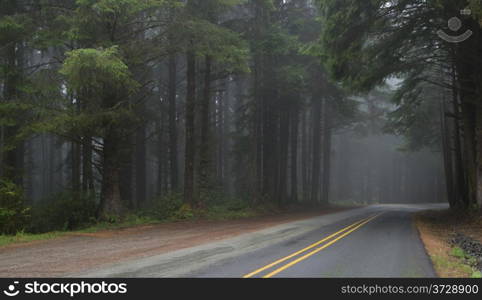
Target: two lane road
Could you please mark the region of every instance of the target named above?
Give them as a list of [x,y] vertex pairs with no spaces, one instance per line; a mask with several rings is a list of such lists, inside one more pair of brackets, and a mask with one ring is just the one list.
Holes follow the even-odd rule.
[[188,277],[235,277],[254,278],[258,277],[269,278],[285,277],[291,278],[336,277],[436,277],[430,260],[426,253],[413,222],[413,213],[419,209],[415,206],[379,206],[371,208],[363,214],[324,226],[305,234],[238,257],[228,259],[193,273]]
[[281,225],[230,239],[210,243],[173,252],[108,266],[100,266],[97,270],[71,275],[75,277],[149,277],[242,278],[281,278],[348,277],[436,277],[432,264],[425,250],[413,221],[413,216],[417,211],[429,209],[444,209],[446,205],[430,204],[426,205],[375,205]]

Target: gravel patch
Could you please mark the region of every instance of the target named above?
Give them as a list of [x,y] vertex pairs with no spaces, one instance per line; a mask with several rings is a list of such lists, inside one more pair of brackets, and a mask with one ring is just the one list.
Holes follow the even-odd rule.
[[476,264],[477,269],[482,271],[482,243],[465,235],[461,233],[455,233],[451,241],[452,244],[461,248],[466,253],[472,257],[476,259],[477,263]]

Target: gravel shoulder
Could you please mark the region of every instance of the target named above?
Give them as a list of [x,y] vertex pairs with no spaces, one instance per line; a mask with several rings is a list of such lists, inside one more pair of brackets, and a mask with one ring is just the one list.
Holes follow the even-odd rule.
[[57,277],[69,276],[69,274],[78,274],[107,265],[145,258],[227,239],[288,223],[334,213],[347,209],[334,208],[332,209],[318,210],[307,212],[285,213],[277,215],[227,221],[209,221],[203,220],[172,223],[104,231],[93,233],[81,233],[71,234],[56,239],[23,244],[12,245],[0,248],[0,277],[20,278]]

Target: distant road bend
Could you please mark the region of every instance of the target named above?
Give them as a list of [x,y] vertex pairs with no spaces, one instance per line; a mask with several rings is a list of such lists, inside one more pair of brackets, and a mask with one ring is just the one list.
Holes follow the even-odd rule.
[[281,225],[229,239],[160,255],[117,264],[72,276],[89,277],[193,277],[276,278],[280,277],[297,278],[328,277],[437,277],[413,222],[413,214],[419,210],[430,209],[443,209],[445,205],[375,205]]

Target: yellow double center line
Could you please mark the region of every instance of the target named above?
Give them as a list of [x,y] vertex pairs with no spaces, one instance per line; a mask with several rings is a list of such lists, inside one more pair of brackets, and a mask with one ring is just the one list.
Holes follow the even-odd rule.
[[245,278],[250,278],[260,273],[284,262],[303,253],[316,247],[325,242],[329,241],[329,242],[318,248],[294,260],[262,277],[265,278],[269,278],[279,273],[304,260],[328,247],[350,234],[371,221],[381,214],[378,214],[373,216],[363,219],[352,224],[313,244],[290,255],[280,259],[274,262],[256,270],[242,277]]

